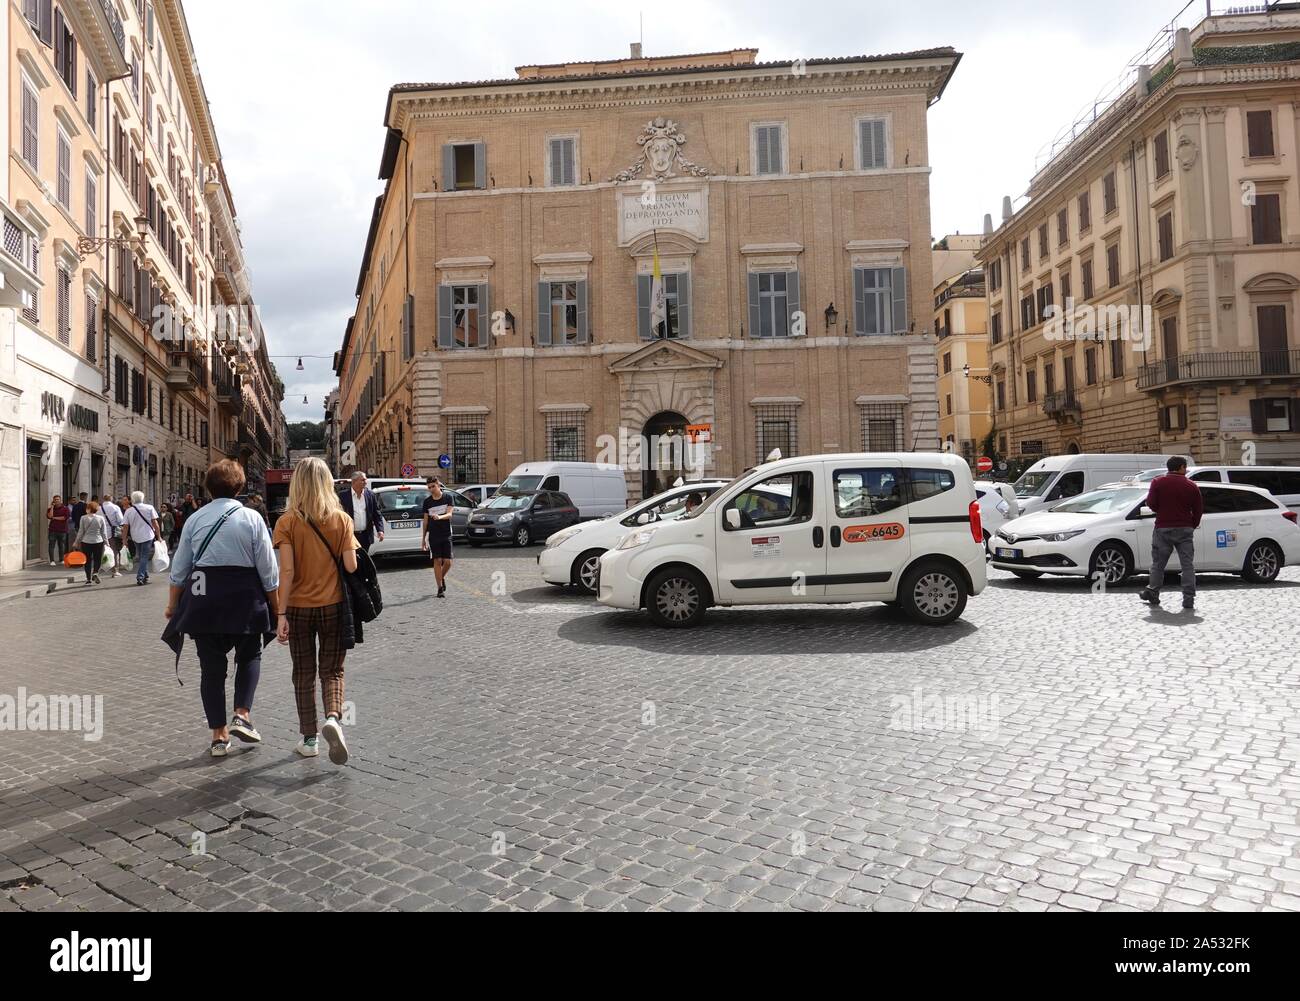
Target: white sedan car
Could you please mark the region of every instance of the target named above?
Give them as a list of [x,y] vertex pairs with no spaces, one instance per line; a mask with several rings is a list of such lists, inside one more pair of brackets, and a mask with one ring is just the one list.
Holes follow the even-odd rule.
[[1019,504],[1012,484],[987,481],[976,481],[974,485],[980,508],[985,547],[988,552],[992,536],[1002,524],[1019,517]]
[[543,579],[551,584],[562,586],[571,585],[588,594],[595,594],[599,560],[604,553],[614,548],[628,531],[639,526],[676,519],[686,512],[688,502],[693,495],[700,504],[729,480],[708,480],[682,484],[631,507],[620,514],[571,526],[550,536],[538,560]]
[[[1093,491],[1004,524],[993,536],[992,566],[1032,580],[1045,574],[1079,576],[1117,586],[1133,575],[1150,572],[1155,516],[1145,505],[1149,487],[1122,485]],[[1296,514],[1259,488],[1222,484],[1199,484],[1204,500],[1204,516],[1195,538],[1196,571],[1235,573],[1256,584],[1274,581],[1284,566],[1300,564],[1300,531]],[[1175,553],[1166,572],[1175,572],[1179,565]]]

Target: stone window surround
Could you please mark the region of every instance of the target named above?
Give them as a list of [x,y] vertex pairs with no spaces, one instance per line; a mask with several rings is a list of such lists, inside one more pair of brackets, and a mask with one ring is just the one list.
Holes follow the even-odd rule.
[[593,257],[590,253],[580,252],[578,253],[553,253],[536,255],[532,262],[537,269],[537,282],[564,282],[589,281]]
[[[565,188],[581,186],[582,182],[581,177],[581,140],[579,132],[566,130],[546,133],[543,140],[544,158],[544,178],[546,187],[561,187]],[[573,142],[574,180],[573,185],[563,185],[556,182],[552,175],[551,141],[570,138]]]
[[[783,177],[791,174],[789,156],[789,130],[787,120],[783,119],[760,119],[749,122],[749,146],[750,174],[756,177]],[[758,169],[757,142],[757,130],[761,127],[779,127],[781,131],[781,152],[782,162],[780,171],[759,174]]]
[[910,246],[909,241],[896,239],[858,240],[846,242],[845,249],[850,257],[850,269],[864,268],[869,269],[888,267],[908,267],[907,257]]
[[[894,114],[891,110],[860,115],[854,118],[853,142],[854,148],[854,164],[858,171],[870,170],[872,172],[891,169],[895,161],[895,154],[893,130],[893,120]],[[886,146],[885,166],[881,168],[865,168],[862,163],[862,153],[861,130],[862,123],[868,121],[884,121]]]
[[444,258],[436,261],[434,266],[439,275],[438,286],[490,284],[490,274],[495,262],[489,257]]
[[784,271],[798,271],[800,255],[804,252],[804,247],[797,243],[775,243],[773,244],[748,244],[741,247],[740,252],[745,261],[745,273],[760,273]]

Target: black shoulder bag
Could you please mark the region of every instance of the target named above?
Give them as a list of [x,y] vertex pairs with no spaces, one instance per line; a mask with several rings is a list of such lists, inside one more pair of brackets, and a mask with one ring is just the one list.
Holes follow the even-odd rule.
[[335,562],[343,592],[344,599],[349,602],[357,619],[363,623],[374,621],[382,611],[383,605],[377,575],[373,571],[373,567],[368,567],[366,573],[362,573],[361,558],[367,555],[362,551],[358,551],[358,573],[349,573],[345,570],[340,556],[336,556],[318,527],[309,518],[305,518]]

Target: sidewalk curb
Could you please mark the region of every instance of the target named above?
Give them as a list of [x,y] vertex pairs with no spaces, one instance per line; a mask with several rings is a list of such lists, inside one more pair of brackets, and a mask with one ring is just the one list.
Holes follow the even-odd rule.
[[55,578],[43,583],[34,585],[26,589],[8,593],[0,593],[0,606],[4,606],[10,603],[26,599],[38,598],[61,591],[66,591],[84,586],[84,576],[70,576],[63,578]]

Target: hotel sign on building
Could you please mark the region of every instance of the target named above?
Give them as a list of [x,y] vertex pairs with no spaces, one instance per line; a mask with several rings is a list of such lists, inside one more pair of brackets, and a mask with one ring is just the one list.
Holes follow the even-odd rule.
[[447,455],[453,483],[497,482],[525,460],[604,461],[627,439],[696,439],[693,428],[709,428],[704,469],[628,468],[631,496],[656,489],[685,472],[733,475],[779,448],[786,456],[830,451],[934,449],[939,445],[930,247],[928,109],[942,94],[961,56],[952,49],[761,64],[754,49],[645,59],[635,45],[630,59],[519,68],[512,79],[471,83],[402,84],[389,92],[381,180],[356,291],[359,303],[336,356],[343,464],[394,476],[405,463],[431,470]]

